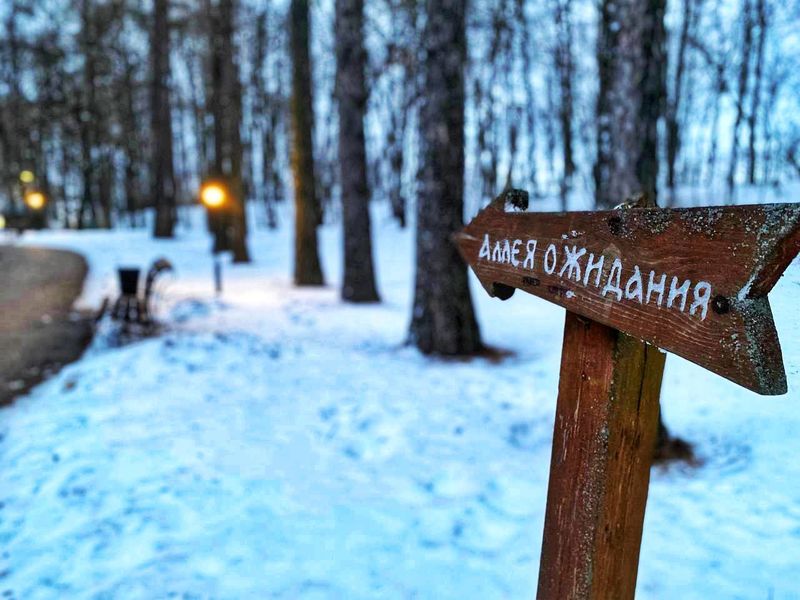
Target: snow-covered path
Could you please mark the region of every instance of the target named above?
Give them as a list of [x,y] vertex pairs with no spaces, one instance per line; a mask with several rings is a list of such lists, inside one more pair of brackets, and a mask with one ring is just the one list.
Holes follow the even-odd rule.
[[[254,265],[225,268],[225,293],[220,301],[213,300],[208,238],[201,226],[182,233],[176,242],[153,242],[145,232],[39,233],[25,242],[73,248],[86,254],[92,270],[83,301],[92,304],[111,287],[117,264],[145,264],[165,254],[178,268],[162,308],[171,330],[162,337],[115,349],[98,340],[88,354],[0,415],[0,595],[5,598],[480,598],[530,598],[534,595],[542,529],[563,319],[562,310],[520,293],[505,304],[489,299],[476,285],[474,293],[486,342],[515,352],[503,363],[432,361],[403,346],[411,296],[412,239],[379,216],[376,231],[381,305],[356,308],[339,303],[336,289],[297,290],[290,287],[289,233],[256,230],[251,236]],[[668,361],[663,397],[667,424],[694,443],[705,464],[696,470],[676,468],[654,473],[646,518],[638,598],[800,598],[800,316],[796,313],[800,268],[795,263],[773,293],[773,309],[784,347],[790,393],[777,399],[756,396],[673,356]],[[322,233],[323,257],[328,282],[338,282],[340,253],[337,228],[327,226]]]

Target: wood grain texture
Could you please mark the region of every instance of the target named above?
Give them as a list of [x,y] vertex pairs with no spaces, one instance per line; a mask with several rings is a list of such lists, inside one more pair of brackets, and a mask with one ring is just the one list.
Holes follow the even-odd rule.
[[[460,251],[489,293],[505,300],[517,289],[542,297],[567,309],[679,355],[760,394],[785,394],[786,380],[780,347],[767,295],[800,249],[800,205],[786,204],[679,209],[635,208],[596,212],[545,213],[507,212],[502,196],[485,209],[455,237]],[[677,282],[708,283],[711,300],[704,313],[700,308],[690,315],[694,286],[688,294],[686,306],[680,311],[678,299],[672,308],[667,308],[666,299],[658,306],[655,293],[649,302],[603,292],[604,283],[613,278],[612,268],[617,258],[621,265],[619,276],[622,289],[640,271],[646,296],[649,273],[666,276],[667,289],[674,276]],[[596,286],[594,272],[588,284],[561,272],[568,249],[587,250],[577,263],[585,273],[590,255],[605,258]],[[496,242],[517,242],[517,265],[481,257],[488,237],[493,252]],[[527,240],[537,240],[533,269],[523,265]],[[545,251],[553,244],[556,259],[554,272],[548,274],[544,268]]]
[[537,600],[633,599],[634,595],[650,469],[657,432],[660,389],[665,357],[658,349],[613,329],[567,311],[566,321],[538,589]]

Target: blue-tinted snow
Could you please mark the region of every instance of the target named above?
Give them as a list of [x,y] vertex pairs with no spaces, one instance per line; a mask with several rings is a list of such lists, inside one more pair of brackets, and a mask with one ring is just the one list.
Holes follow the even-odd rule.
[[[461,599],[530,598],[535,595],[563,320],[562,310],[522,293],[505,303],[489,299],[474,281],[474,295],[485,341],[516,353],[501,363],[432,361],[403,346],[410,311],[413,239],[380,213],[375,223],[381,305],[357,307],[341,304],[335,287],[298,291],[289,284],[291,241],[286,228],[275,233],[257,228],[251,235],[253,266],[225,266],[225,294],[214,300],[209,243],[201,218],[175,241],[152,241],[144,231],[39,233],[24,241],[74,248],[86,254],[93,270],[82,301],[91,306],[112,289],[116,264],[142,264],[163,254],[175,263],[178,274],[165,286],[160,311],[169,328],[163,336],[119,348],[109,347],[102,333],[84,358],[0,413],[0,595],[5,598],[456,598]],[[705,464],[697,469],[674,468],[653,473],[642,551],[637,598],[800,598],[800,317],[797,312],[800,270],[795,263],[773,293],[773,307],[784,348],[790,393],[780,398],[761,398],[673,356],[668,361],[662,402],[669,427],[694,442]],[[320,234],[327,281],[339,281],[340,236],[330,225]]]

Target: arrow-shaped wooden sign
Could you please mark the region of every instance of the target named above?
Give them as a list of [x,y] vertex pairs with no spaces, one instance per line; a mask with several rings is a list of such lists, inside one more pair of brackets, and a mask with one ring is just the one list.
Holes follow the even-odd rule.
[[781,352],[767,295],[800,249],[800,204],[778,204],[679,209],[635,208],[598,212],[528,213],[526,193],[513,191],[501,196],[474,218],[456,237],[462,255],[490,294],[506,300],[516,288],[544,298],[572,311],[683,357],[760,394],[783,394],[787,388]]

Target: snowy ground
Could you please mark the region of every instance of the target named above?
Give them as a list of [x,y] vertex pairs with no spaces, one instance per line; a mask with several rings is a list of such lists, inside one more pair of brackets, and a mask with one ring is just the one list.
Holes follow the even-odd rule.
[[[86,356],[0,414],[0,598],[393,598],[458,599],[533,598],[536,586],[563,320],[562,310],[522,293],[505,303],[489,299],[477,285],[473,289],[485,341],[516,353],[503,363],[430,361],[403,345],[411,297],[412,237],[378,215],[376,228],[379,286],[385,302],[371,307],[343,306],[334,287],[301,291],[291,288],[289,231],[255,230],[251,236],[253,266],[225,266],[225,291],[220,302],[213,299],[208,235],[201,226],[182,231],[176,241],[153,242],[144,231],[30,233],[23,242],[73,248],[88,256],[92,272],[82,301],[91,306],[112,290],[116,265],[147,265],[155,256],[166,255],[178,268],[161,308],[170,330],[162,337],[111,349],[100,335]],[[654,472],[644,531],[637,598],[800,599],[800,317],[797,312],[800,265],[794,264],[771,296],[783,343],[790,391],[785,397],[761,398],[673,356],[668,361],[663,397],[666,420],[674,430],[695,443],[704,466]],[[329,283],[340,280],[340,238],[336,226],[322,231],[323,262]]]

